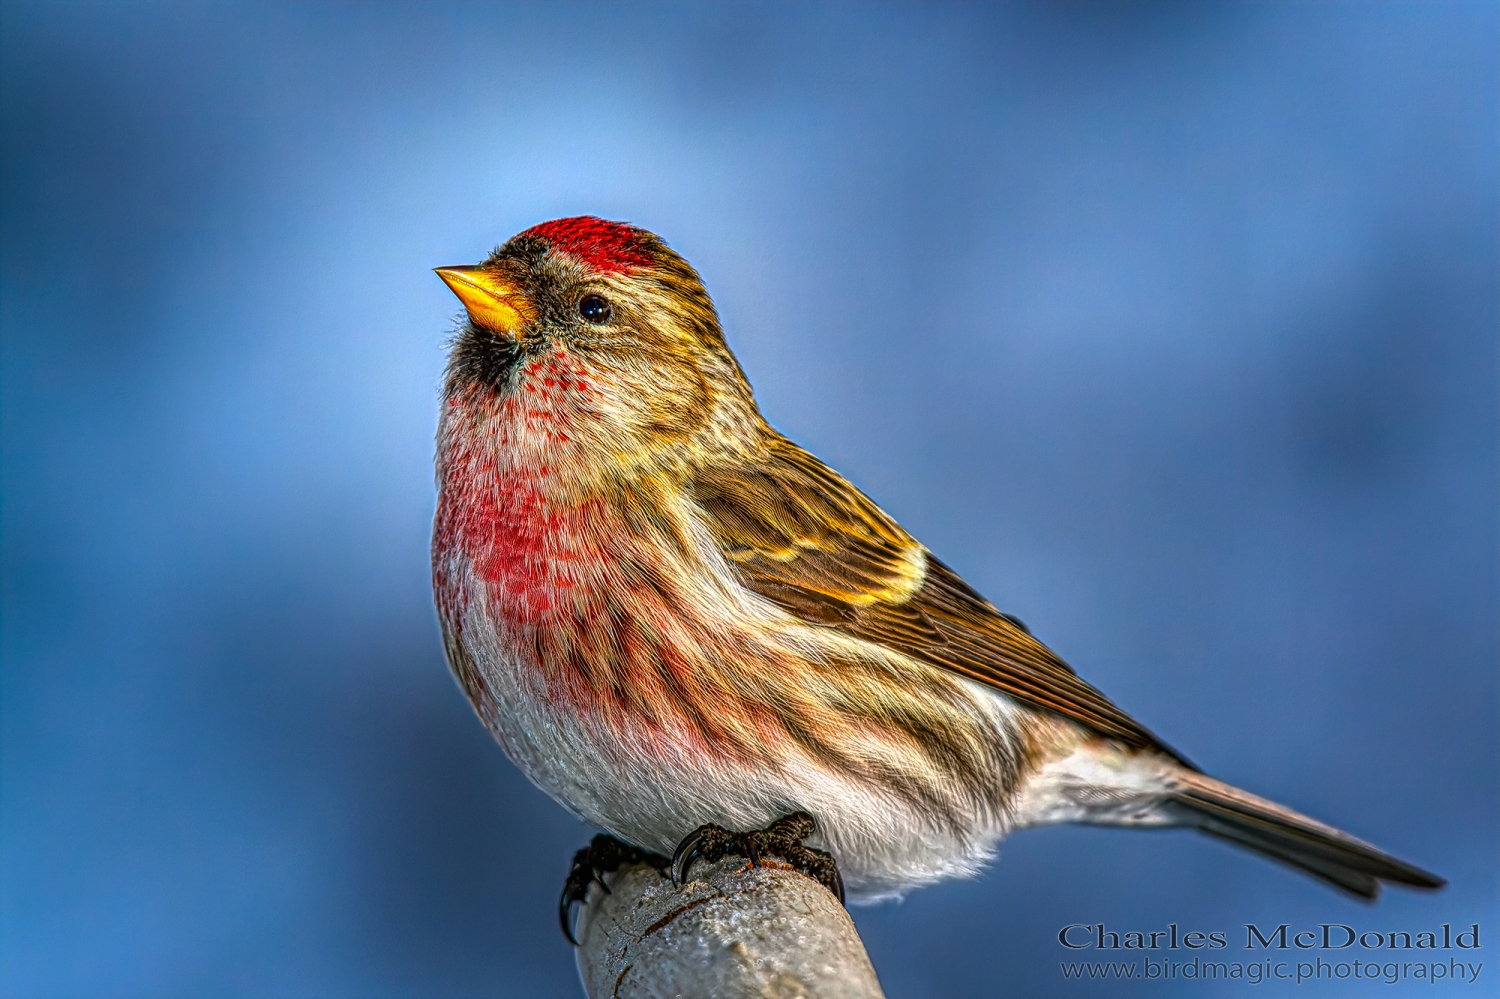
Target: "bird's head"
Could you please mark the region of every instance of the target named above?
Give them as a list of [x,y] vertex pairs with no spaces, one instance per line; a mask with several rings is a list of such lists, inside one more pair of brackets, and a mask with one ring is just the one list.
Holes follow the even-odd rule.
[[517,421],[550,423],[571,439],[622,453],[661,455],[693,446],[692,441],[753,433],[761,423],[748,384],[724,340],[713,304],[695,270],[656,235],[633,226],[592,217],[575,217],[543,223],[514,236],[479,265],[437,268],[437,273],[460,299],[468,313],[451,347],[445,389],[445,407],[477,418],[477,424],[503,432]]

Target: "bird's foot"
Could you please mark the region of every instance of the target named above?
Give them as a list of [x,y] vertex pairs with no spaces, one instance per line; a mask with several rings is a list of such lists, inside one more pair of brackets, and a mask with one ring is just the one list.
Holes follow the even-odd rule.
[[623,866],[647,863],[666,876],[669,860],[661,855],[632,846],[606,834],[597,834],[589,845],[575,854],[559,903],[559,914],[563,933],[570,943],[577,947],[571,917],[573,904],[585,902],[590,885],[597,882],[607,894],[610,890],[600,875],[614,872]]
[[802,840],[813,833],[817,825],[811,815],[799,811],[778,819],[764,829],[737,834],[716,825],[707,824],[700,827],[683,840],[674,853],[670,869],[674,883],[683,884],[695,859],[715,862],[728,854],[748,858],[752,867],[760,867],[762,858],[772,856],[784,861],[792,868],[824,885],[843,903],[844,886],[835,861],[829,853],[803,845]]

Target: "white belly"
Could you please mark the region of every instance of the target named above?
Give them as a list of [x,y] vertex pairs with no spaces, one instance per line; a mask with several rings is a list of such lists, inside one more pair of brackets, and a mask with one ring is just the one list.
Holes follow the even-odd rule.
[[[897,896],[908,889],[948,877],[973,875],[992,857],[994,844],[1009,828],[1008,816],[987,809],[958,816],[957,829],[924,814],[912,801],[877,784],[852,778],[818,764],[793,744],[780,753],[779,766],[735,767],[665,744],[659,731],[627,733],[561,710],[544,693],[541,677],[500,634],[478,599],[468,609],[463,621],[464,647],[484,679],[494,707],[486,723],[514,763],[541,789],[582,819],[629,843],[669,856],[690,832],[708,822],[739,831],[761,828],[792,811],[803,810],[815,816],[820,828],[808,844],[832,851],[853,901]],[[1008,739],[1016,709],[1006,698],[976,684],[966,684],[997,740]]]

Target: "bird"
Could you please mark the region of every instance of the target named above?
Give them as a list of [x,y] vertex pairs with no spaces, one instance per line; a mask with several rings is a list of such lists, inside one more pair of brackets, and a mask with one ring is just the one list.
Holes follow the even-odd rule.
[[561,916],[603,870],[646,859],[683,878],[696,857],[775,852],[855,902],[897,897],[920,886],[981,871],[1008,832],[1056,823],[1190,828],[1269,857],[1353,896],[1374,900],[1384,882],[1432,890],[1443,880],[1327,824],[1211,777],[1104,696],[1012,616],[1000,611],[848,480],[771,427],[760,410],[699,273],[658,235],[631,224],[586,215],[535,224],[498,247],[480,264],[435,269],[465,308],[449,348],[436,443],[437,504],[431,549],[434,596],[450,670],[482,721],[527,778],[602,834],[576,856]]

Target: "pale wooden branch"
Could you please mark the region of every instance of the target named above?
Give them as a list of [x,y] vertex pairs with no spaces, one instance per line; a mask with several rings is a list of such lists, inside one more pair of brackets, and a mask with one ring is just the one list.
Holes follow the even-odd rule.
[[834,896],[820,884],[796,872],[771,866],[749,869],[742,858],[726,858],[716,863],[694,865],[693,879],[679,889],[649,866],[628,867],[606,877],[612,892],[606,893],[594,886],[577,919],[577,964],[588,999],[762,999],[883,999],[883,993],[853,922]]

